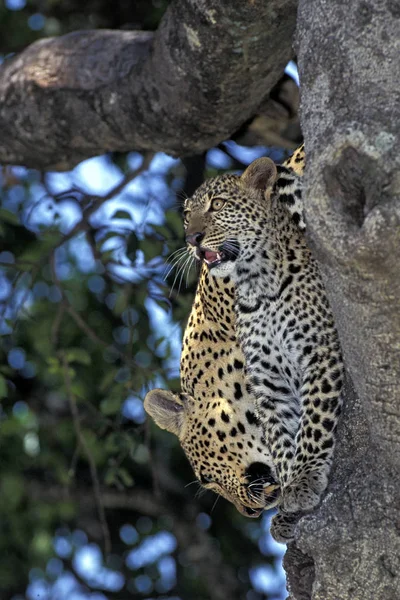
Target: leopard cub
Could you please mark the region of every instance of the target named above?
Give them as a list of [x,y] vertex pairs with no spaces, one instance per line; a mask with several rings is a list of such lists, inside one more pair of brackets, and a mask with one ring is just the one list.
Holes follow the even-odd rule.
[[281,508],[290,513],[309,510],[316,506],[327,484],[334,446],[334,434],[340,412],[343,371],[340,347],[331,311],[316,261],[306,243],[302,210],[302,179],[286,167],[275,165],[269,158],[261,158],[252,163],[241,176],[223,176],[206,182],[194,195],[187,212],[187,238],[207,265],[211,276],[218,278],[229,278],[234,282],[235,298],[236,333],[246,361],[246,374],[256,401],[256,415],[263,428],[266,443],[282,493]]

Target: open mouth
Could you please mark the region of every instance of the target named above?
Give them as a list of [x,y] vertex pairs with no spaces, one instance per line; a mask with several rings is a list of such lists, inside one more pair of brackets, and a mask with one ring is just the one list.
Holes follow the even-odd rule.
[[264,509],[262,508],[252,508],[244,506],[240,508],[240,512],[245,516],[249,517],[250,518],[257,518],[260,516]]
[[250,507],[242,505],[239,510],[242,514],[246,516],[251,518],[255,518],[259,517],[262,512],[270,509],[275,507],[278,503],[280,499],[280,487],[276,485],[269,485],[264,487],[264,496],[262,500],[260,497],[260,501],[264,504],[262,507]]
[[269,465],[262,462],[252,462],[245,471],[246,485],[246,492],[252,508],[248,508],[246,501],[240,512],[246,516],[255,518],[259,516],[262,511],[272,508],[278,504],[280,500],[280,487]]
[[215,252],[207,249],[198,248],[198,254],[200,259],[204,260],[204,261],[210,269],[220,264],[226,260],[224,252]]
[[211,269],[225,262],[230,261],[235,261],[239,253],[239,246],[237,242],[230,242],[227,244],[222,244],[218,251],[213,251],[207,248],[199,246],[197,249],[197,256],[206,263],[209,269]]
[[264,487],[264,498],[266,503],[265,508],[265,510],[267,510],[275,506],[277,506],[276,505],[280,498],[280,486],[276,485],[270,485]]

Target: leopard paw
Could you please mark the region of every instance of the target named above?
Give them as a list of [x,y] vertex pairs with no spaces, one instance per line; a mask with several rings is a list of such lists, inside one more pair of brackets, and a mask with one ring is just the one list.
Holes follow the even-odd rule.
[[298,515],[289,514],[278,512],[271,520],[270,532],[275,541],[280,543],[287,544],[292,541],[293,541],[295,528],[299,517]]
[[325,472],[317,471],[311,471],[308,473],[290,480],[284,489],[282,494],[283,498],[283,504],[284,510],[290,513],[310,511],[316,507],[319,503],[322,492],[326,489],[327,483],[327,476]]

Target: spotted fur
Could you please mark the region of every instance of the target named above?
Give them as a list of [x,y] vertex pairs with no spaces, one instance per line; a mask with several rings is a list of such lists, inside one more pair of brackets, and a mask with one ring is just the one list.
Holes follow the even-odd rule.
[[341,405],[342,367],[340,348],[331,312],[318,268],[305,240],[301,200],[302,189],[301,178],[286,167],[277,167],[268,159],[260,159],[250,165],[241,177],[228,175],[206,182],[193,197],[188,208],[187,228],[197,253],[209,260],[210,274],[217,278],[231,277],[235,284],[235,307],[237,335],[245,357],[247,376],[256,399],[256,415],[263,427],[268,450],[272,456],[271,469],[280,485],[283,497],[282,506],[288,512],[311,510],[317,503],[326,487],[333,452],[334,434]]
[[[184,338],[181,365],[182,394],[177,396],[162,390],[153,390],[146,398],[145,407],[160,426],[173,432],[178,436],[200,482],[207,487],[213,489],[235,504],[239,511],[250,516],[257,516],[262,509],[277,503],[280,480],[270,446],[267,442],[264,429],[256,413],[256,397],[246,377],[244,356],[236,335],[234,305],[234,287],[228,276],[219,279],[210,275],[207,266],[203,264],[198,287]],[[301,147],[293,156],[288,165],[289,170],[281,168],[276,186],[282,204],[300,228],[305,227],[302,215],[301,199],[296,195],[290,175],[292,171],[301,173],[304,166],[304,151]],[[190,218],[186,223],[187,228],[197,227],[196,218],[204,219],[202,226],[212,225],[212,221],[205,222],[204,199],[214,197],[220,193],[221,187],[224,194],[236,193],[240,179],[236,176],[225,176],[205,183],[187,204],[186,211],[190,210]],[[285,540],[287,535],[282,535],[280,539]]]
[[276,504],[279,493],[275,479],[269,469],[272,459],[264,460],[268,453],[265,439],[255,414],[255,399],[245,378],[245,367],[243,354],[235,334],[234,289],[229,279],[219,280],[210,276],[207,267],[203,266],[194,302],[184,336],[181,360],[181,383],[182,393],[178,395],[164,390],[153,390],[146,395],[144,407],[159,426],[177,435],[199,481],[203,486],[216,492],[234,504],[241,513],[247,516],[258,516],[267,504],[270,508]]

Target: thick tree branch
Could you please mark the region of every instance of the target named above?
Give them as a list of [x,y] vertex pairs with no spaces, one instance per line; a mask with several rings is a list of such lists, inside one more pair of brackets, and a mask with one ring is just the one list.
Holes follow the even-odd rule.
[[399,170],[400,116],[399,69],[400,35],[400,10],[397,2],[366,2],[344,3],[340,0],[300,0],[298,26],[299,62],[302,85],[303,130],[308,158],[306,215],[312,244],[321,266],[336,319],[347,368],[357,393],[347,390],[345,408],[339,433],[334,468],[328,493],[319,510],[299,522],[297,547],[315,567],[315,577],[299,587],[294,575],[297,560],[294,553],[285,558],[292,600],[394,600],[400,597],[400,505],[398,499],[400,484],[400,274],[400,186]]
[[156,33],[121,31],[81,31],[58,38],[40,40],[0,66],[0,162],[25,165],[41,169],[69,169],[83,159],[108,151],[161,150],[173,155],[181,155],[199,153],[227,138],[255,112],[279,78],[292,54],[291,47],[296,15],[296,0],[255,0],[251,2],[224,0],[175,0],[168,8]]

